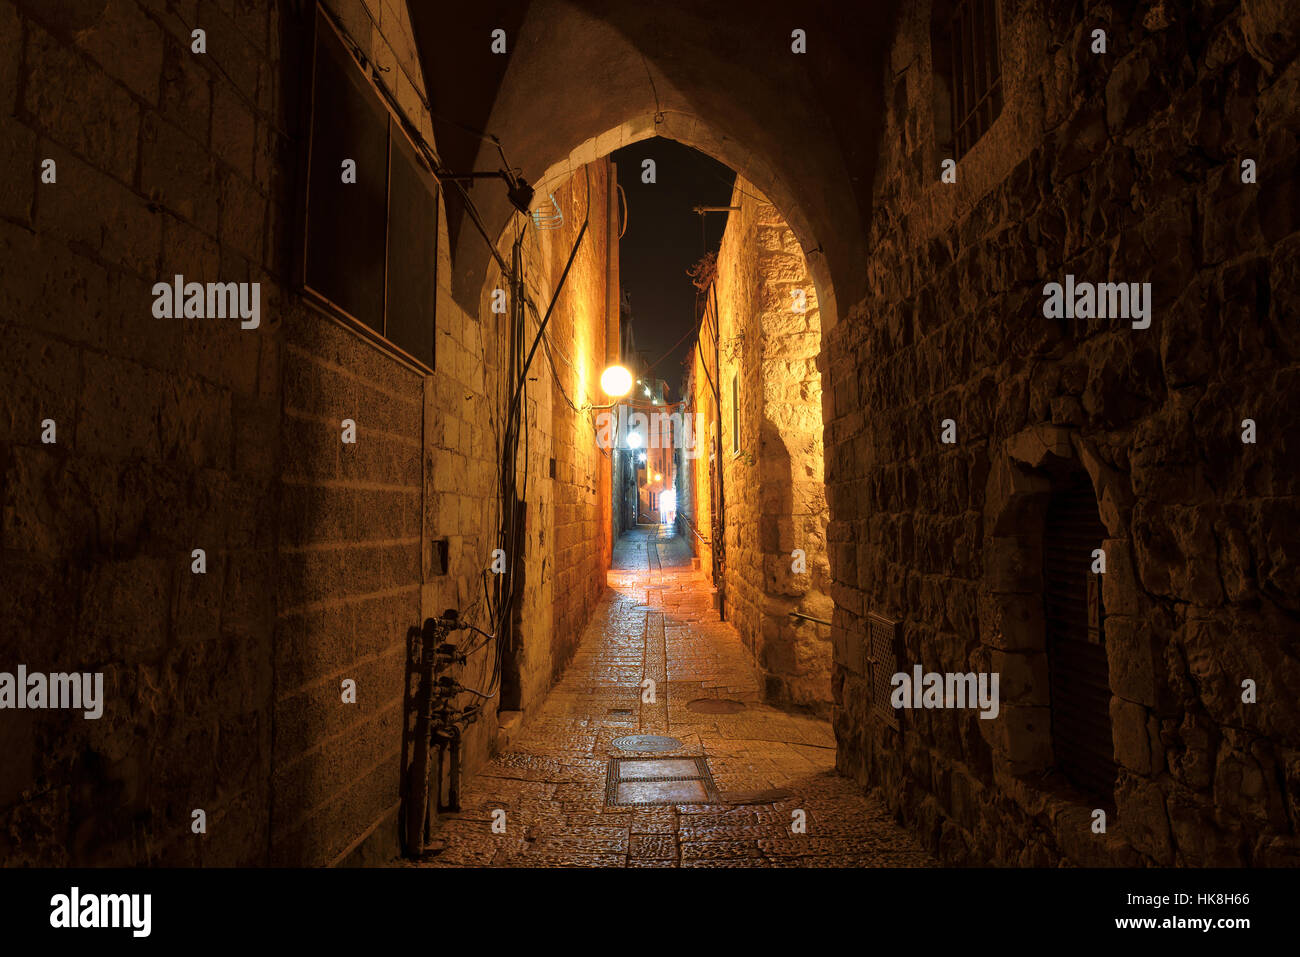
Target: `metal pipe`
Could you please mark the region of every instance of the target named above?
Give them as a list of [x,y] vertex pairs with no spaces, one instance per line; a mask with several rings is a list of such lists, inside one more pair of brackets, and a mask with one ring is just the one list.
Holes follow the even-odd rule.
[[787,614],[793,618],[800,619],[825,625],[832,626],[832,622],[826,620],[805,615],[798,612],[791,611]]
[[717,303],[716,280],[709,286],[714,308],[714,348],[718,398],[715,404],[715,456],[717,479],[717,497],[716,501],[717,523],[713,534],[717,544],[712,551],[714,562],[714,579],[719,598],[719,616],[721,621],[726,621],[725,589],[725,488],[724,461],[722,451],[721,369],[720,362],[720,316]]
[[700,542],[706,545],[710,545],[710,541],[702,536],[697,529],[691,519],[683,514],[679,513],[677,517],[681,520]]
[[448,789],[448,799],[447,810],[453,813],[459,813],[461,809],[460,805],[461,749],[461,731],[459,727],[453,726],[451,737],[451,760]]
[[434,770],[432,792],[433,798],[429,805],[430,813],[426,815],[425,825],[431,829],[436,820],[436,813],[440,812],[445,809],[442,800],[442,788],[445,760],[445,746],[440,740],[436,747],[436,755],[433,765]]
[[620,321],[620,281],[617,165],[611,160],[608,164],[606,262],[606,367],[621,364]]
[[408,779],[406,830],[408,853],[411,857],[420,857],[424,850],[424,837],[427,812],[430,803],[428,799],[430,726],[430,712],[432,692],[432,672],[434,660],[434,639],[429,632],[433,619],[429,619],[420,631],[418,642],[419,655],[418,662],[419,684],[414,705],[416,712],[412,758]]
[[438,811],[460,812],[461,736],[460,728],[454,724],[448,723],[440,726],[435,732],[438,742],[440,771],[445,751],[449,760],[448,779],[448,798],[445,804],[441,802],[441,774],[438,787]]

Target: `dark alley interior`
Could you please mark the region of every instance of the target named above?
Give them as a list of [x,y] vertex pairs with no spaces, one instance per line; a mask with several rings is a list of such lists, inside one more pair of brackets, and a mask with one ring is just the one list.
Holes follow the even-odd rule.
[[943,869],[1293,869],[1300,865],[1300,60],[1300,16],[1282,0],[940,0],[857,2],[546,0],[0,0],[0,863],[7,868],[353,868],[415,882],[479,868],[770,868]]

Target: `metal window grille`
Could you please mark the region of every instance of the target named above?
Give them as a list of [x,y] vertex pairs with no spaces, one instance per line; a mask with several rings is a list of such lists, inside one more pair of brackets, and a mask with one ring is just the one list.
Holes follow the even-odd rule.
[[901,623],[870,612],[867,617],[867,634],[869,677],[871,688],[872,711],[894,730],[899,730],[898,716],[890,702],[892,676],[898,672],[897,646]]
[[999,43],[996,0],[959,0],[950,21],[951,79],[955,150],[958,157],[964,155],[992,124],[1001,111],[1003,101],[1001,84]]

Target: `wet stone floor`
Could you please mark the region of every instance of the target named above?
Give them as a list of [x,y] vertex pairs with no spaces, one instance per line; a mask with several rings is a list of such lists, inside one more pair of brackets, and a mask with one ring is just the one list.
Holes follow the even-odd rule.
[[[450,867],[830,867],[933,866],[934,860],[874,801],[834,771],[834,739],[828,722],[764,706],[756,673],[734,627],[717,619],[705,573],[693,570],[686,542],[644,527],[625,534],[616,545],[608,592],[595,612],[571,664],[538,713],[528,717],[501,754],[465,782],[460,813],[441,814],[432,844],[438,852],[419,866]],[[681,746],[671,750],[627,751],[613,745],[614,740],[637,734],[676,738]],[[703,713],[687,706],[698,699],[723,699],[733,713]],[[493,811],[505,810],[505,833],[492,833]],[[655,682],[654,702],[642,701],[645,678]],[[795,833],[796,810],[804,812],[805,833]]]

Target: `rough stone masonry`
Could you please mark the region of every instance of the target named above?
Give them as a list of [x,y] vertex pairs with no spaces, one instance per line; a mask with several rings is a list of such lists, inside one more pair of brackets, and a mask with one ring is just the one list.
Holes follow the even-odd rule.
[[[1300,262],[1299,23],[1289,0],[984,1],[998,82],[970,98],[953,68],[951,14],[976,0],[824,4],[752,0],[702,16],[695,1],[528,0],[502,28],[484,9],[390,0],[324,0],[362,115],[382,117],[384,159],[356,165],[357,185],[387,198],[367,172],[406,155],[437,216],[426,245],[371,243],[338,276],[381,283],[364,304],[382,316],[388,264],[414,254],[435,300],[430,365],[363,320],[322,307],[303,282],[314,5],[240,0],[0,1],[0,673],[103,676],[101,718],[54,707],[0,709],[0,861],[11,865],[325,865],[386,860],[397,852],[411,722],[410,627],[451,607],[482,623],[484,574],[505,522],[502,474],[531,492],[517,512],[519,594],[500,701],[464,731],[463,766],[470,779],[507,737],[498,722],[539,715],[604,588],[610,483],[585,412],[608,351],[602,312],[612,300],[608,153],[658,134],[717,156],[774,206],[770,218],[743,207],[732,236],[753,235],[774,269],[760,281],[753,250],[733,247],[727,362],[738,377],[740,436],[720,464],[743,502],[726,525],[728,591],[771,700],[832,710],[838,771],[877,796],[925,847],[950,864],[1295,865],[1300,862]],[[497,179],[474,185],[472,208],[441,173],[505,172],[552,191],[565,226],[520,247],[531,297],[544,304],[558,288],[585,214],[595,225],[578,249],[547,342],[519,404],[531,438],[513,473],[500,462],[512,385],[512,326],[490,306],[526,217]],[[889,677],[921,674],[1000,675],[997,719],[970,708],[890,708]],[[784,470],[765,457],[763,410],[780,406],[823,457],[824,509],[810,478],[787,510]],[[804,588],[772,565],[825,523],[825,563]],[[792,319],[773,297],[801,266],[813,283],[815,318]],[[1082,596],[1061,595],[1058,582],[1093,545],[1106,559]],[[495,648],[471,644],[454,673],[465,689],[493,675]],[[826,632],[767,629],[791,605],[834,622]],[[1069,277],[1105,291],[1106,313],[1064,296]],[[1085,740],[1095,788],[1079,785],[1065,740]],[[1065,681],[1055,635],[1063,616],[1078,635]],[[777,358],[771,324],[788,324],[790,356]],[[1078,714],[1065,707],[1080,686],[1093,696]]]

